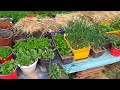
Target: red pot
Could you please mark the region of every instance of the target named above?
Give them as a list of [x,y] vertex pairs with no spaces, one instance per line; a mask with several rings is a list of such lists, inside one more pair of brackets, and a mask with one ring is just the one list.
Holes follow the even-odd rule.
[[110,54],[113,56],[118,57],[120,56],[120,49],[118,49],[112,46],[110,50]]
[[3,60],[4,59],[0,59],[0,63],[3,63],[7,61],[11,61],[13,58],[12,52],[7,58]]
[[7,75],[0,75],[1,79],[17,79],[18,78],[16,68],[11,74]]
[[36,14],[28,14],[27,17],[36,17],[38,15]]
[[12,31],[4,29],[0,31],[0,34],[3,35],[10,35],[8,37],[4,37],[3,39],[1,36],[0,41],[0,46],[8,46],[13,47],[13,42],[12,38],[13,34]]
[[9,21],[5,21],[5,22],[0,23],[0,29],[3,29],[12,30],[14,24]]

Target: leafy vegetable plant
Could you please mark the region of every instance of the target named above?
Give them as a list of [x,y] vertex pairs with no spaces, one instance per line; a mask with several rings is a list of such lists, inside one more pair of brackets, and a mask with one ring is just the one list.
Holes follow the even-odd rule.
[[59,53],[63,56],[69,56],[71,53],[71,51],[64,39],[62,35],[60,34],[58,34],[54,36],[54,41],[55,39],[56,46],[59,51]]
[[50,78],[55,79],[69,79],[68,75],[66,74],[64,69],[62,69],[57,63],[53,63],[55,64],[50,65],[49,70],[49,74],[48,74]]
[[21,48],[20,48],[18,52],[16,54],[16,64],[22,66],[28,66],[32,64],[36,61],[39,56],[37,50],[33,49],[31,49],[28,51],[29,50],[25,50]]
[[43,50],[39,49],[38,54],[40,59],[41,58],[43,60],[49,60],[54,59],[55,54],[54,56],[54,50],[47,48],[46,48]]
[[14,52],[18,52],[20,48],[24,49],[24,50],[37,49],[35,50],[42,49],[47,47],[51,47],[51,44],[49,39],[47,38],[42,37],[40,38],[29,37],[26,41],[20,40],[18,40],[14,47]]
[[0,46],[0,59],[5,59],[11,54],[12,50],[10,47],[4,47]]
[[6,75],[10,74],[15,70],[16,66],[14,62],[14,60],[10,60],[12,61],[8,61],[2,64],[0,70],[0,72],[3,74],[1,75]]

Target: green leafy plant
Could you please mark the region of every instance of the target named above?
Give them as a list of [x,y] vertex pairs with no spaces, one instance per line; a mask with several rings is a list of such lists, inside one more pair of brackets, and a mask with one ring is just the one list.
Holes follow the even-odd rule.
[[0,46],[0,59],[5,59],[11,54],[12,50],[10,47],[4,47]]
[[53,63],[55,64],[50,65],[49,69],[49,73],[48,74],[49,78],[56,79],[69,79],[68,75],[64,72],[66,71],[60,67],[57,63]]
[[81,19],[77,19],[69,21],[67,26],[65,30],[66,30],[66,32],[67,38],[71,46],[75,49],[84,48],[82,47],[87,47],[89,44],[89,39],[91,32],[89,31],[91,31],[96,28],[92,26],[87,24],[86,20],[82,18]]
[[28,66],[32,64],[36,61],[39,56],[38,52],[36,51],[38,50],[33,49],[27,50],[23,50],[25,49],[20,48],[18,52],[16,54],[16,64],[22,66]]
[[16,68],[16,64],[15,66],[14,60],[10,60],[12,61],[8,61],[2,64],[0,70],[0,72],[3,74],[1,75],[6,75],[11,74]]
[[99,30],[101,30],[103,32],[108,32],[118,30],[120,29],[120,18],[115,17],[115,18],[112,19],[112,23],[107,25],[103,25],[102,23],[98,23]]
[[39,49],[38,54],[39,54],[39,58],[41,58],[43,60],[49,60],[54,59],[55,54],[54,56],[54,50],[47,48],[46,48],[43,50]]
[[120,37],[116,34],[110,34],[107,36],[112,44],[112,46],[117,47],[115,48],[120,49]]
[[54,36],[54,41],[55,39],[56,46],[59,51],[60,55],[65,56],[69,56],[71,53],[71,51],[64,39],[62,35],[60,34],[58,34]]
[[51,44],[49,39],[47,38],[42,37],[40,38],[29,37],[26,41],[20,40],[18,40],[14,46],[14,52],[18,52],[20,48],[24,49],[24,50],[37,49],[35,50],[42,49],[43,49],[47,47],[51,47]]

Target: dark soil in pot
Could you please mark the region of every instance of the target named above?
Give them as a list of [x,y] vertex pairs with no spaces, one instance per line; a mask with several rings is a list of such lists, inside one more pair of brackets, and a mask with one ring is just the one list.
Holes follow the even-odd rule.
[[96,58],[102,56],[103,54],[106,50],[103,46],[101,49],[91,49],[90,52],[90,56],[94,58]]

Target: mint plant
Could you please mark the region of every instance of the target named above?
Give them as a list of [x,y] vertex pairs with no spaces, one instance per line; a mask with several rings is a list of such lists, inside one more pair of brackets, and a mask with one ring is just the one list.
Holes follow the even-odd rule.
[[12,50],[10,47],[6,47],[0,46],[0,59],[5,59],[11,54]]
[[10,60],[12,61],[8,61],[2,64],[0,68],[0,73],[3,75],[8,75],[12,73],[16,68],[16,66],[14,62],[14,60]]

